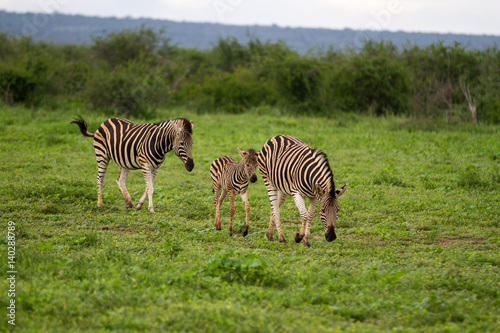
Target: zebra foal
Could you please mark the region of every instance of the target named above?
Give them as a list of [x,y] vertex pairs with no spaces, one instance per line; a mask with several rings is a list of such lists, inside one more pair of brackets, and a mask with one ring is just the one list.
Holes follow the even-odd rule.
[[98,193],[97,207],[102,207],[102,191],[105,174],[110,160],[114,161],[120,168],[119,176],[116,180],[126,202],[126,208],[133,208],[131,197],[125,186],[126,179],[131,170],[141,169],[146,183],[146,189],[135,209],[141,209],[147,196],[149,200],[149,211],[154,213],[152,197],[154,189],[153,184],[159,168],[164,161],[166,153],[172,150],[183,162],[187,171],[191,171],[194,167],[192,155],[192,135],[193,123],[183,117],[153,124],[136,124],[128,120],[119,118],[111,118],[102,123],[95,133],[88,132],[88,123],[79,115],[72,123],[78,125],[83,137],[94,137],[94,145],[98,169],[97,181]]
[[243,236],[248,235],[250,203],[248,202],[247,191],[249,185],[248,180],[254,183],[257,179],[256,171],[257,163],[257,154],[255,150],[251,149],[244,151],[238,148],[238,153],[243,159],[237,163],[232,157],[224,156],[218,158],[211,164],[210,171],[215,195],[214,204],[216,208],[216,214],[214,226],[217,230],[221,230],[220,209],[222,202],[229,192],[230,206],[230,217],[229,236],[233,235],[232,225],[235,211],[234,204],[234,198],[236,194],[239,194],[245,204],[246,220],[245,228]]
[[[345,191],[346,185],[336,191],[332,172],[326,155],[322,152],[315,149],[295,137],[280,135],[267,140],[259,154],[258,162],[262,177],[267,189],[272,208],[267,235],[269,241],[273,240],[274,223],[278,231],[280,242],[286,243],[280,221],[280,207],[288,196],[292,196],[301,216],[302,224],[300,230],[295,237],[297,244],[304,238],[304,245],[310,247],[309,236],[314,211],[317,201],[321,201],[320,218],[324,226],[326,240],[330,242],[336,239],[335,226],[339,209],[338,199]],[[306,210],[305,198],[309,198],[309,206]]]

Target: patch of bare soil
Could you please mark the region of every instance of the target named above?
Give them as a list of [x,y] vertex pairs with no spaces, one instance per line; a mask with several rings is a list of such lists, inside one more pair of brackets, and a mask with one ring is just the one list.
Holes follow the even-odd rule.
[[456,239],[440,239],[438,242],[439,245],[444,246],[452,244],[475,243],[481,243],[485,241],[487,239],[481,238],[468,238],[470,239],[462,238],[458,238]]

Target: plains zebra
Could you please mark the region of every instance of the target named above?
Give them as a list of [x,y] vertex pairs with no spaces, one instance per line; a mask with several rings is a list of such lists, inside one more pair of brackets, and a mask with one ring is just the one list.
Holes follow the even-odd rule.
[[133,208],[131,197],[126,188],[125,184],[127,177],[131,170],[141,169],[146,183],[146,190],[135,208],[140,209],[148,196],[149,201],[149,211],[155,213],[152,200],[154,180],[167,152],[174,150],[175,155],[179,157],[185,165],[186,171],[191,171],[194,166],[191,149],[193,144],[192,137],[193,123],[184,118],[179,118],[154,124],[136,124],[128,120],[119,118],[111,118],[102,123],[95,133],[88,132],[88,123],[79,115],[75,120],[71,122],[78,125],[83,136],[94,138],[94,145],[98,167],[97,183],[98,191],[98,207],[102,206],[102,191],[104,178],[110,158],[120,167],[120,171],[117,182],[125,199],[127,208]]
[[235,194],[239,194],[245,204],[246,218],[245,230],[242,236],[248,235],[250,205],[247,198],[248,178],[253,184],[257,179],[256,173],[257,161],[257,154],[254,149],[250,149],[246,152],[238,148],[238,153],[243,159],[237,163],[232,157],[227,156],[223,156],[216,159],[211,165],[210,171],[215,195],[214,204],[216,208],[216,214],[214,226],[217,230],[221,230],[220,211],[220,207],[225,197],[229,192],[230,206],[230,218],[229,235],[232,236],[232,231],[233,217],[235,212],[234,203]]
[[[268,195],[272,206],[271,216],[267,233],[268,240],[273,241],[273,226],[275,222],[279,236],[279,241],[286,243],[280,221],[280,208],[287,196],[292,196],[301,216],[302,223],[300,231],[296,235],[295,239],[298,243],[304,238],[304,245],[310,247],[309,237],[311,224],[315,207],[319,200],[321,204],[320,217],[325,229],[326,240],[330,242],[336,239],[335,228],[339,206],[337,198],[345,192],[346,185],[336,191],[332,172],[330,168],[326,154],[313,148],[295,137],[280,135],[267,140],[259,154],[258,162],[262,177],[268,191]],[[309,210],[305,205],[305,198],[309,198]]]

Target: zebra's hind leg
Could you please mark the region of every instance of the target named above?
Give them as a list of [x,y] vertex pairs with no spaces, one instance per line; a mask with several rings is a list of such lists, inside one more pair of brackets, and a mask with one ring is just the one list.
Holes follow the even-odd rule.
[[243,233],[243,237],[246,237],[244,236],[248,235],[249,223],[249,219],[250,205],[248,201],[248,199],[247,192],[243,193],[241,193],[240,196],[245,204],[245,210],[246,216],[245,229]]
[[215,230],[220,230],[218,226],[218,222],[220,222],[220,212],[218,208],[218,200],[221,188],[222,187],[218,184],[214,182],[214,205],[216,210],[216,214],[215,218],[214,227],[217,229]]
[[221,191],[220,196],[217,198],[215,199],[217,200],[216,207],[216,217],[214,226],[219,232],[221,229],[220,209],[220,208],[227,194],[227,192],[226,190],[222,188]]
[[230,209],[230,219],[229,232],[229,236],[233,236],[233,219],[235,212],[234,201],[235,193],[234,189],[233,189],[229,191]]
[[126,180],[131,170],[123,168],[120,168],[120,172],[118,177],[116,180],[119,187],[122,193],[126,203],[126,209],[133,208],[132,200],[130,195],[128,191],[125,186]]
[[[101,159],[98,159],[98,173],[96,181],[97,182],[98,196],[97,206],[100,207],[103,205],[102,197],[102,193],[103,189],[104,179],[108,165],[109,161],[110,160],[101,156],[101,158]],[[96,155],[99,158],[100,156]]]

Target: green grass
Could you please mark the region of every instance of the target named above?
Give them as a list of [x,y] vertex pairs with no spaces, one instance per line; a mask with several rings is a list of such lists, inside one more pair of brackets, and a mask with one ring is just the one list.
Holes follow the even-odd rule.
[[[214,332],[237,331],[245,332],[290,331],[345,332],[492,332],[500,330],[500,222],[500,127],[459,125],[431,131],[413,126],[400,126],[406,119],[360,117],[346,114],[333,119],[280,116],[278,110],[259,110],[243,115],[199,114],[183,110],[162,110],[154,121],[182,116],[194,121],[194,172],[186,172],[180,160],[170,152],[157,177],[154,196],[155,212],[128,210],[115,181],[119,168],[111,163],[104,187],[104,206],[98,209],[95,181],[97,169],[91,139],[82,137],[75,125],[68,124],[77,112],[83,114],[93,132],[108,116],[79,110],[55,111],[0,107],[0,173],[2,258],[0,264],[4,277],[7,271],[7,221],[16,222],[16,331],[30,332],[189,331]],[[248,237],[228,237],[229,207],[227,198],[222,207],[222,232],[212,229],[215,213],[209,170],[210,163],[222,154],[237,157],[237,148],[259,150],[267,139],[278,134],[294,135],[327,153],[338,185],[349,184],[346,193],[341,197],[336,242],[326,243],[316,210],[310,249],[294,242],[301,218],[291,198],[281,207],[287,244],[268,242],[265,235],[271,207],[260,174],[258,182],[250,185],[251,222]],[[0,279],[1,331],[14,329],[7,322],[8,280]],[[145,188],[141,172],[131,172],[127,184],[135,204]],[[245,216],[242,200],[236,201],[235,232],[242,232]]]

